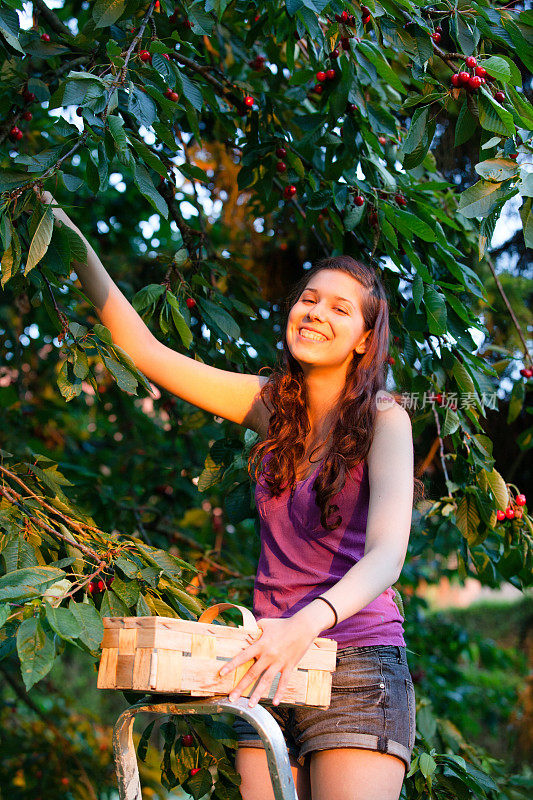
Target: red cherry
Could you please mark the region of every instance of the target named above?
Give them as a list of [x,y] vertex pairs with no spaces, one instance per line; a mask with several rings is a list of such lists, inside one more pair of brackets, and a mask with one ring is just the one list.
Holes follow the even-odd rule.
[[469,73],[465,71],[461,71],[460,73],[459,71],[459,78],[462,85],[467,85],[470,77]]
[[100,592],[104,590],[105,586],[104,582],[100,579],[99,579],[96,587],[98,592]]
[[524,506],[526,503],[526,496],[523,494],[518,494],[515,499],[516,504],[519,506]]
[[45,33],[41,35],[40,39],[48,43],[50,40],[50,35],[46,33]]
[[149,51],[145,50],[141,50],[139,53],[139,57],[141,61],[146,62],[151,62],[152,57]]
[[364,204],[365,200],[363,196],[359,195],[356,195],[354,198],[354,204],[359,207],[360,207]]
[[468,87],[472,90],[474,91],[478,89],[481,85],[481,78],[478,76],[470,76],[468,82]]
[[346,113],[354,113],[357,109],[357,105],[353,103],[347,103],[346,106]]
[[201,768],[199,767],[194,767],[196,768],[192,768],[189,773],[191,777],[192,776],[195,775]]
[[369,23],[371,19],[371,15],[366,15],[362,18],[362,22],[364,26],[365,25]]
[[521,368],[520,371],[520,375],[524,377],[527,377],[527,369],[525,368]]
[[477,65],[477,61],[475,57],[473,56],[468,56],[465,61],[466,65],[470,68],[475,68]]
[[334,48],[329,55],[329,58],[332,59],[338,59],[338,58],[340,54],[338,49],[336,48]]
[[502,521],[506,518],[505,512],[499,509],[496,511],[497,520],[501,522]]
[[182,744],[187,747],[191,747],[194,743],[194,739],[192,735],[190,734],[186,734],[182,736]]
[[[533,377],[533,368],[527,368],[526,371],[526,377],[529,378]],[[514,154],[514,156],[515,158],[517,154]]]
[[163,59],[164,58],[168,61],[170,61],[170,57],[169,54],[164,53],[163,55]]
[[515,508],[515,519],[522,519],[523,515],[523,512],[521,508],[517,508],[516,510]]
[[442,28],[440,25],[435,27],[435,32],[442,34]]
[[[518,156],[518,153],[511,153],[510,155],[509,153],[509,158],[513,160],[516,160]],[[526,370],[525,378],[526,377],[531,377],[531,376],[533,373],[532,371],[529,371],[530,374],[526,374],[528,373],[528,370]]]
[[284,188],[284,190],[283,194],[285,199],[289,199],[294,196],[297,192],[296,186],[292,185],[289,185]]
[[393,339],[394,343],[398,344],[400,341],[400,337],[396,335],[395,335]]
[[326,80],[326,73],[323,71],[319,71],[316,73],[316,77],[317,81],[322,82]]
[[21,140],[22,139],[24,135],[23,131],[21,131],[20,128],[17,132],[16,137],[17,140]]
[[512,507],[509,506],[506,508],[505,515],[508,519],[513,519],[515,515],[514,509]]
[[70,782],[69,778],[66,776],[64,776],[60,778],[61,782],[64,786],[68,786]]
[[284,161],[278,161],[276,165],[276,169],[278,173],[282,173],[286,171],[287,167]]
[[442,406],[443,398],[441,393],[437,393],[436,397],[435,395],[435,399],[436,403],[440,406],[441,404]]
[[502,91],[497,91],[494,96],[494,98],[497,102],[501,103],[505,101],[506,97],[505,93]]
[[485,77],[487,73],[485,68],[481,66],[476,66],[475,70],[475,74],[480,77]]
[[388,362],[391,366],[395,364],[395,360],[393,356],[389,356],[387,359]]
[[345,10],[341,13],[340,18],[341,16],[341,22],[345,23],[348,21],[349,17],[349,13]]
[[173,102],[177,102],[179,99],[179,94],[172,90],[168,96],[168,99],[172,101]]
[[28,103],[33,102],[36,100],[36,96],[33,92],[29,92],[26,90],[23,94],[23,96],[24,100]]
[[394,199],[399,205],[403,206],[407,205],[407,203],[406,198],[399,194],[396,194]]
[[321,94],[323,93],[323,86],[320,84],[315,84],[312,89],[313,92],[320,95]]
[[461,80],[458,72],[457,74],[452,75],[451,80],[452,85],[457,88],[461,86]]
[[76,114],[81,117],[83,115],[83,111],[82,107],[78,107],[76,110]]
[[440,33],[436,31],[432,34],[432,39],[437,45],[441,40],[441,33]]
[[9,134],[10,138],[14,140],[15,138],[16,140],[17,136],[19,129],[17,126],[13,126],[10,131]]
[[88,585],[87,587],[87,591],[89,594],[93,594],[96,588],[96,584],[95,581],[91,580]]
[[326,78],[326,79],[330,81],[335,79],[336,77],[336,71],[333,69],[328,69],[325,74]]
[[362,5],[361,8],[361,13],[366,16],[371,14],[371,10],[365,5]]
[[154,8],[159,11],[160,9],[160,0],[155,0]]
[[186,304],[189,309],[191,309],[195,307],[196,306],[196,302],[194,298],[187,298],[186,300]]
[[193,25],[193,24],[188,18],[185,18],[184,22],[183,20],[183,27],[187,29],[192,29]]
[[382,135],[378,137],[378,139],[379,143],[383,145],[387,142],[387,138],[384,136]]
[[246,95],[244,99],[244,103],[247,107],[251,107],[254,105],[254,101],[255,102],[253,97],[249,95]]
[[27,121],[31,121],[33,117],[32,112],[28,111],[24,111],[22,115],[22,118]]
[[287,154],[286,148],[282,147],[278,147],[275,152],[277,157],[281,159],[285,158]]

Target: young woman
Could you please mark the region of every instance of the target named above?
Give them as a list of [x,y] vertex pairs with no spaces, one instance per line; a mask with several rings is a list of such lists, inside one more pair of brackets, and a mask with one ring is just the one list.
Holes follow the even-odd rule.
[[[272,706],[266,706],[279,723],[285,736],[299,800],[397,800],[411,756],[415,734],[415,695],[407,661],[401,616],[391,588],[400,575],[408,544],[413,500],[413,448],[409,414],[383,390],[389,334],[387,298],[374,270],[346,255],[322,260],[302,276],[288,298],[282,364],[269,377],[219,370],[170,349],[156,339],[111,278],[83,234],[60,208],[54,207],[54,216],[82,236],[87,248],[87,263],[76,263],[76,271],[103,324],[109,328],[114,342],[125,350],[148,379],[198,407],[256,431],[260,439],[251,449],[249,469],[255,459],[256,497],[261,526],[261,554],[254,586],[253,612],[263,635],[225,665],[225,671],[253,659],[253,664],[229,695],[232,701],[256,681],[249,705],[266,695],[279,673]],[[277,706],[293,670],[316,636],[328,636],[339,643],[329,709]],[[234,724],[239,744],[235,765],[242,776],[241,793],[244,800],[270,800],[273,796],[265,753],[258,733],[239,717]],[[57,205],[48,192],[42,192],[43,201]]]

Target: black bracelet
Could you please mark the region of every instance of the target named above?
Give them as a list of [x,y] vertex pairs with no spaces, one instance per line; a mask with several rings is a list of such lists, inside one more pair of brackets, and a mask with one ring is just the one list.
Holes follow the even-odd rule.
[[329,600],[322,596],[318,596],[318,597],[314,599],[321,599],[328,604],[333,611],[333,612],[335,616],[335,620],[334,624],[329,627],[336,627],[334,626],[338,624],[338,618],[337,613],[333,605]]

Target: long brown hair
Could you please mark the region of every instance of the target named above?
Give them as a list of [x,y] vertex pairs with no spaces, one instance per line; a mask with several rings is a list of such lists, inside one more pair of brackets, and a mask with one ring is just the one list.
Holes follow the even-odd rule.
[[307,411],[307,390],[303,370],[289,349],[286,337],[287,322],[290,311],[313,276],[323,269],[339,270],[355,278],[366,289],[362,293],[361,310],[366,330],[370,330],[365,353],[354,352],[338,402],[334,420],[327,438],[331,438],[331,443],[313,484],[317,503],[321,512],[321,525],[331,531],[341,524],[342,518],[339,513],[333,522],[328,522],[328,517],[339,510],[335,503],[328,507],[329,500],[343,489],[348,472],[355,466],[366,459],[371,446],[377,409],[375,399],[377,391],[384,390],[386,379],[386,366],[389,343],[389,311],[385,290],[374,269],[350,256],[342,255],[321,259],[298,280],[287,296],[283,310],[283,349],[279,360],[260,393],[261,398],[271,413],[266,439],[255,443],[250,449],[248,460],[248,473],[257,482],[262,458],[270,452],[269,468],[263,472],[263,478],[272,496],[278,496],[288,487],[294,487],[296,480],[296,468],[305,453],[305,443],[310,427]]

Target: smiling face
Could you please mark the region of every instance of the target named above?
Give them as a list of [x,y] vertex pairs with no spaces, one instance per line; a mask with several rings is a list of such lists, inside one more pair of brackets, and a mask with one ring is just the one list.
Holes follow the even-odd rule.
[[287,343],[291,353],[306,372],[306,366],[339,367],[348,367],[353,357],[353,352],[364,353],[367,344],[366,339],[371,331],[366,331],[361,309],[361,301],[365,288],[352,276],[339,270],[323,269],[312,276],[297,301],[291,309],[288,317],[286,333]]

